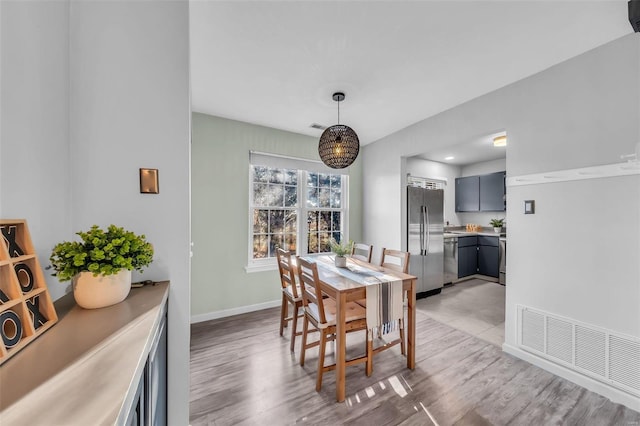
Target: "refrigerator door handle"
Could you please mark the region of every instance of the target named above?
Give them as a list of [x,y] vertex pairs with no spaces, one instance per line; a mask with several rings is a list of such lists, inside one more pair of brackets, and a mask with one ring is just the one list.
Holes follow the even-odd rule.
[[429,253],[430,237],[429,224],[430,226],[429,211],[428,205],[424,207],[425,211],[425,223],[424,227],[426,231],[426,238],[425,236],[426,241],[424,253],[424,255],[428,255]]
[[422,255],[424,250],[424,206],[420,206],[420,214],[419,231],[420,251],[420,255]]

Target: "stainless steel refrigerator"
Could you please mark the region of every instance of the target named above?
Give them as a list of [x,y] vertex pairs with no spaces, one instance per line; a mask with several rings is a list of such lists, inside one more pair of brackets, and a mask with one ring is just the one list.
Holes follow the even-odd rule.
[[426,293],[417,295],[419,297],[441,292],[444,280],[444,243],[443,239],[444,223],[443,213],[444,205],[444,190],[439,190],[408,186],[407,191],[408,206],[407,211],[408,218],[407,223],[407,249],[410,253],[410,274],[418,277],[416,293]]

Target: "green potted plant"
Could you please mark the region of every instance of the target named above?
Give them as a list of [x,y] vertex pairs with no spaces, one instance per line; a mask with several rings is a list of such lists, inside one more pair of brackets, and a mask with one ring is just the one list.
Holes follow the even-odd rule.
[[61,242],[54,247],[50,259],[54,272],[60,282],[72,280],[74,296],[77,304],[84,308],[91,309],[109,306],[120,302],[126,298],[131,288],[131,270],[141,271],[153,261],[153,246],[147,242],[144,235],[137,235],[120,227],[111,224],[106,231],[94,224],[87,232],[80,231],[76,233],[82,241]]
[[352,241],[341,243],[337,242],[333,237],[329,242],[329,245],[332,252],[335,253],[335,263],[336,267],[346,267],[346,255],[350,254],[352,249],[353,243]]
[[490,222],[491,226],[493,226],[494,230],[494,232],[499,233],[500,233],[504,224],[505,218],[499,219],[493,218],[495,219],[491,219]]

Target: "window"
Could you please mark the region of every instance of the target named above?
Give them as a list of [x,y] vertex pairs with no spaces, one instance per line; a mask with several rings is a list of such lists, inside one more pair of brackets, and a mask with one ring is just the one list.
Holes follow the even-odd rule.
[[331,237],[340,242],[347,233],[347,188],[348,176],[337,174],[329,169],[325,171],[316,171],[323,168],[314,162],[307,163],[301,160],[279,161],[275,167],[270,159],[264,160],[265,155],[256,156],[252,155],[250,170],[250,231],[249,268],[267,265],[275,265],[276,247],[294,251],[298,254],[309,254],[330,252],[329,243]]

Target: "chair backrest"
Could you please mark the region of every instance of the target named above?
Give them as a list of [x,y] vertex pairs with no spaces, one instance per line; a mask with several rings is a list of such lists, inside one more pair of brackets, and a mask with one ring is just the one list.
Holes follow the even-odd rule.
[[380,266],[408,274],[409,268],[410,252],[405,252],[383,248],[382,251],[382,256]]
[[317,305],[320,323],[326,323],[326,319],[321,288],[320,288],[317,268],[317,264],[309,262],[297,256],[298,278],[301,288],[302,294],[303,306],[307,307],[311,303]]
[[370,263],[371,261],[373,246],[371,245],[360,243],[354,243],[352,246],[351,257]]
[[281,283],[283,289],[288,288],[286,287],[291,286],[291,291],[295,299],[301,295],[298,293],[298,289],[296,285],[295,273],[295,269],[291,262],[291,252],[286,251],[280,248],[277,248],[276,251],[277,262],[280,275]]

